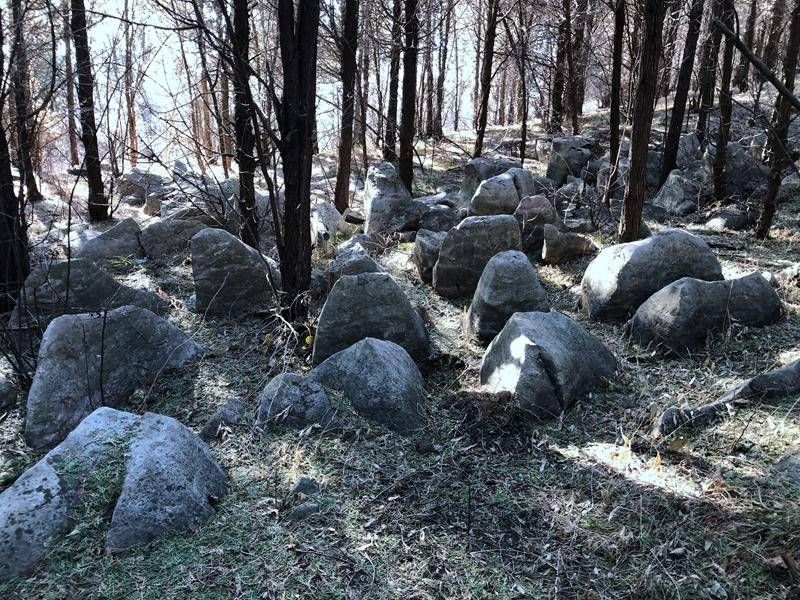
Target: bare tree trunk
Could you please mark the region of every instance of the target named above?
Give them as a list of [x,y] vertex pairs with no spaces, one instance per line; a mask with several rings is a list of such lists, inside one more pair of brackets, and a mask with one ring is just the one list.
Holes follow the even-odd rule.
[[135,94],[133,78],[133,48],[134,44],[132,26],[130,19],[129,0],[125,0],[123,13],[125,21],[124,27],[125,49],[124,91],[126,102],[127,114],[128,154],[131,167],[135,167],[138,159],[138,137],[136,123],[136,117]]
[[22,14],[21,0],[11,0],[13,25],[15,33],[13,50],[14,64],[12,71],[17,137],[17,152],[21,177],[26,189],[29,200],[33,202],[43,200],[36,181],[32,156],[33,139],[35,134],[31,121],[30,96],[28,80],[28,68],[27,51]]
[[[779,94],[776,99],[776,106],[773,116],[772,129],[768,149],[768,162],[770,169],[766,192],[761,213],[756,228],[756,238],[761,239],[766,239],[777,208],[777,197],[780,187],[782,173],[790,161],[786,154],[786,143],[791,115],[791,103],[785,95]],[[800,49],[800,0],[795,0],[791,16],[791,23],[784,58],[783,68],[784,86],[789,90],[794,91],[795,79]]]
[[[362,160],[364,173],[368,166],[368,150],[367,133],[369,120],[368,115],[369,81],[370,65],[368,44],[370,38],[366,35],[362,41],[361,54],[361,62],[359,92],[359,109],[361,121],[359,129],[359,140],[362,151]],[[365,2],[362,6],[364,11],[363,20],[369,27],[369,12],[370,6],[369,2]]]
[[668,131],[665,139],[660,178],[661,185],[666,180],[670,173],[676,166],[679,143],[680,139],[691,80],[697,44],[703,16],[704,0],[694,0],[690,10],[689,21],[673,103]]
[[443,128],[444,94],[445,80],[448,63],[447,63],[449,35],[454,0],[447,0],[444,8],[445,12],[443,25],[441,30],[439,51],[438,56],[438,69],[436,85],[436,101],[435,112],[433,120],[433,137],[438,140],[443,139]]
[[415,130],[415,113],[417,74],[418,42],[419,34],[417,12],[418,0],[404,0],[405,14],[404,32],[405,42],[403,53],[403,91],[399,135],[400,148],[398,164],[399,175],[408,190],[412,192],[414,150],[413,141]]
[[298,0],[296,12],[294,0],[278,0],[279,39],[283,72],[283,93],[278,118],[281,136],[280,152],[284,171],[284,184],[285,204],[283,223],[283,242],[280,247],[284,307],[288,317],[293,319],[304,318],[309,307],[303,299],[310,288],[311,268],[310,211],[310,186],[313,152],[313,138],[316,91],[317,46],[319,19],[319,0]]
[[[740,92],[745,92],[749,87],[749,61],[743,56],[741,56],[733,77],[732,85],[738,88]],[[757,11],[758,0],[750,0],[750,4],[743,41],[748,47],[752,48],[754,42]]]
[[574,90],[575,114],[580,116],[583,112],[583,107],[585,96],[586,74],[589,47],[587,43],[586,34],[587,29],[591,29],[592,25],[592,15],[589,8],[588,0],[578,0],[576,7],[577,11],[573,19],[576,23],[573,39],[572,51],[574,64],[575,77]]
[[[566,74],[565,76],[565,64],[567,60],[568,28],[569,27],[567,17],[564,16],[559,25],[557,33],[555,66],[554,64],[551,87],[550,116],[547,129],[549,133],[556,133],[562,130],[564,108],[563,104]],[[567,4],[570,0],[564,0],[563,4]]]
[[623,44],[625,25],[625,0],[617,0],[614,9],[614,32],[612,44],[612,71],[610,89],[610,112],[609,116],[610,128],[609,157],[609,174],[607,186],[604,192],[603,204],[609,207],[611,195],[616,185],[616,174],[619,157],[621,112],[620,108],[622,77],[622,64]]
[[230,109],[230,82],[226,64],[220,64],[220,135],[219,133],[223,168],[226,178],[231,167],[232,149]]
[[764,63],[770,71],[774,71],[778,62],[778,50],[784,27],[786,4],[786,0],[775,0],[773,6],[771,19],[768,33],[762,58]]
[[257,250],[259,246],[259,229],[255,201],[254,175],[256,164],[254,153],[255,136],[251,119],[252,109],[249,105],[250,100],[248,90],[250,30],[248,0],[233,0],[233,38],[231,42],[234,59],[233,79],[234,95],[234,123],[236,142],[236,158],[239,169],[239,197],[238,202],[241,219],[240,236],[243,242]]
[[712,24],[714,19],[719,18],[723,0],[712,0],[712,8],[709,32],[703,46],[703,53],[700,65],[699,78],[700,104],[696,132],[701,145],[705,146],[709,115],[713,109],[716,74],[716,70],[721,40],[721,32]]
[[572,19],[571,8],[572,0],[563,0],[563,4],[565,31],[564,35],[565,37],[564,48],[566,53],[567,65],[566,101],[569,111],[573,134],[577,135],[579,131],[577,99],[577,87],[574,50],[572,36]]
[[[733,66],[733,54],[734,46],[731,39],[727,39],[724,47],[719,97],[720,116],[715,155],[712,167],[714,192],[715,200],[719,202],[723,201],[726,196],[725,191],[725,183],[726,177],[725,168],[732,110],[731,87],[731,82]],[[734,12],[733,0],[722,0],[722,20],[728,28],[733,28]]]
[[425,137],[429,138],[433,137],[434,131],[434,105],[435,93],[432,62],[433,64],[433,39],[432,16],[433,8],[429,2],[427,9],[426,37],[427,39],[423,63],[423,70],[425,82],[425,93],[424,97],[425,105]]
[[397,116],[399,89],[399,77],[402,42],[401,37],[403,33],[402,12],[403,5],[401,0],[393,0],[392,7],[391,49],[390,54],[389,83],[386,119],[386,126],[383,150],[383,160],[392,161],[397,159],[396,148]]
[[70,26],[70,20],[69,5],[65,3],[62,9],[64,15],[63,38],[65,49],[65,80],[66,92],[68,136],[71,165],[78,165],[80,161],[78,153],[78,142],[75,118],[75,103],[74,78],[72,60],[72,42]]
[[643,38],[633,109],[629,171],[619,229],[619,242],[628,242],[638,239],[640,235],[642,210],[646,192],[646,169],[648,148],[658,79],[654,75],[657,71],[661,51],[663,22],[669,0],[644,0],[644,21]]
[[506,121],[506,102],[508,93],[507,89],[508,75],[507,69],[503,65],[501,75],[500,84],[497,89],[495,97],[496,101],[495,106],[495,124],[505,125]]
[[[483,16],[483,0],[477,0],[477,13],[475,21],[476,34],[475,37],[475,52],[474,79],[472,99],[473,111],[473,126],[477,131],[478,125],[479,112],[478,107],[480,103],[481,91],[480,83],[481,63],[481,53],[483,37],[483,25],[484,21]],[[494,0],[486,0],[491,3]]]
[[499,0],[488,0],[485,42],[483,50],[480,78],[480,103],[478,109],[478,115],[476,131],[476,139],[473,153],[473,157],[478,157],[482,155],[484,137],[487,123],[489,99],[491,90],[492,71],[499,5]]
[[358,40],[359,18],[359,0],[343,0],[342,32],[337,41],[341,55],[342,106],[336,186],[334,195],[336,208],[343,214],[349,206],[349,197],[353,134],[354,104],[354,93],[356,70],[356,56]]
[[76,68],[78,77],[77,92],[80,107],[81,137],[84,148],[88,187],[88,211],[91,222],[108,219],[110,206],[104,192],[97,137],[97,129],[95,119],[93,93],[94,83],[86,22],[84,0],[71,0],[71,26],[76,55]]

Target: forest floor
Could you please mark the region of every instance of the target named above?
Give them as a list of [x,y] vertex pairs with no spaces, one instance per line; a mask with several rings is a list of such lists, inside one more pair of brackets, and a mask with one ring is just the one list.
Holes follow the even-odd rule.
[[[594,598],[788,598],[800,595],[795,559],[800,558],[800,491],[775,475],[774,464],[800,442],[800,398],[763,402],[701,432],[654,442],[651,436],[653,417],[668,405],[698,405],[714,400],[739,381],[800,357],[800,290],[781,292],[787,311],[786,320],[763,329],[737,330],[710,340],[705,350],[683,358],[662,358],[628,343],[619,324],[589,323],[576,306],[579,282],[590,257],[561,266],[539,266],[538,273],[553,308],[574,317],[605,342],[621,362],[621,375],[554,422],[536,422],[494,401],[479,391],[478,372],[483,348],[462,333],[461,322],[469,302],[446,302],[420,281],[410,259],[412,244],[400,243],[380,258],[426,318],[436,355],[423,367],[428,393],[426,430],[410,439],[357,419],[345,431],[285,430],[256,435],[246,427],[228,430],[211,449],[229,476],[230,492],[195,534],[170,537],[117,557],[103,554],[107,513],[77,524],[30,577],[0,586],[0,598],[476,598],[499,597]],[[204,320],[184,308],[193,288],[188,252],[171,260],[114,264],[116,275],[135,284],[161,288],[175,302],[170,318],[204,344],[208,352],[198,364],[163,378],[133,399],[132,410],[167,413],[198,432],[213,412],[234,395],[243,398],[254,412],[257,397],[270,378],[283,369],[310,369],[310,344],[276,321],[262,318]],[[709,234],[696,224],[681,225],[724,245],[715,249],[727,277],[757,270],[778,271],[800,256],[800,199],[781,206],[770,241],[756,242],[749,233]],[[21,411],[0,415],[0,490],[39,458],[23,444]],[[300,474],[321,482],[320,511],[295,520],[289,491]],[[459,182],[462,158],[454,151],[451,160],[426,172],[423,187]],[[592,237],[601,247],[613,243],[610,235]],[[666,225],[647,223],[654,231]]]

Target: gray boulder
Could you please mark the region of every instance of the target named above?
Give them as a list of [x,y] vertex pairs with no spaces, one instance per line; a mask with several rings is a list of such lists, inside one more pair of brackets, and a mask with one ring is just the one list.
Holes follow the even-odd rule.
[[366,273],[372,273],[383,272],[384,270],[361,246],[354,246],[337,251],[335,256],[326,267],[322,274],[323,284],[323,291],[326,295],[342,276],[355,275]]
[[106,538],[106,551],[114,553],[124,551],[134,546],[147,543],[169,532],[195,532],[202,522],[215,513],[214,506],[227,492],[226,477],[206,445],[190,430],[173,418],[146,412],[139,420],[136,433],[130,444],[125,464],[125,474]]
[[745,210],[735,207],[726,207],[713,213],[705,225],[706,229],[719,232],[730,230],[735,231],[743,230],[754,224],[758,216],[757,211]]
[[586,269],[581,284],[581,305],[592,320],[619,320],[628,318],[650,296],[668,284],[683,277],[691,277],[711,281],[722,279],[721,265],[706,243],[701,238],[680,229],[666,229],[643,240],[611,246],[602,250]]
[[246,422],[248,409],[244,401],[237,397],[233,397],[217,410],[206,423],[198,436],[204,441],[207,442],[220,436],[225,427],[230,427],[241,426]]
[[122,174],[116,181],[115,196],[120,197],[132,197],[136,199],[138,205],[143,204],[148,195],[154,193],[162,193],[167,182],[166,178],[161,176],[156,173],[148,171],[136,167]]
[[[766,183],[768,171],[767,167],[753,156],[746,147],[737,142],[728,142],[725,158],[725,193],[728,198],[737,198],[746,199],[761,186]],[[713,164],[716,152],[716,146],[710,143],[704,157],[709,170]]]
[[440,204],[436,204],[428,207],[421,217],[419,223],[420,230],[427,230],[437,232],[446,232],[458,225],[461,219],[459,215],[459,209],[449,206]]
[[552,225],[546,224],[544,227],[544,241],[541,258],[544,262],[550,264],[558,264],[590,254],[596,253],[598,248],[591,239],[576,233],[564,232]]
[[100,314],[65,315],[51,321],[42,339],[37,367],[28,396],[25,435],[27,443],[35,449],[50,447],[61,441],[87,415],[98,406],[123,406],[135,390],[154,381],[165,370],[180,367],[200,358],[203,350],[194,340],[165,320],[144,308],[125,306]]
[[361,233],[353,236],[341,243],[337,248],[337,252],[341,252],[351,248],[359,247],[368,254],[374,257],[383,253],[386,247],[386,240],[381,236],[377,234],[365,234]]
[[699,139],[695,132],[690,132],[681,135],[679,139],[677,156],[676,160],[678,168],[683,168],[687,167],[695,161],[700,158],[700,153],[701,147]]
[[335,238],[338,233],[345,231],[346,227],[345,219],[332,202],[318,202],[311,207],[311,240],[313,246],[322,247]]
[[549,157],[546,175],[548,179],[552,180],[557,188],[562,186],[569,175],[579,177],[583,169],[592,158],[592,148],[594,144],[590,139],[579,136],[554,137]]
[[513,177],[515,187],[519,198],[541,194],[546,195],[552,195],[555,190],[555,184],[551,180],[544,176],[535,175],[533,171],[525,168],[512,168],[506,172]]
[[235,316],[275,306],[276,294],[281,285],[279,268],[274,262],[226,231],[219,229],[205,228],[191,238],[191,258],[196,297],[196,313],[212,315]]
[[513,214],[519,203],[519,196],[516,188],[513,174],[505,173],[485,180],[480,183],[470,202],[470,214],[479,215]]
[[16,407],[18,394],[16,386],[10,381],[6,375],[0,373],[0,410],[7,410]]
[[117,550],[167,534],[195,530],[201,520],[213,513],[212,502],[226,493],[225,477],[208,450],[193,433],[173,419],[149,413],[141,417],[102,406],[90,414],[63,441],[20,477],[0,495],[0,582],[28,574],[79,518],[113,512],[107,542],[107,549]]
[[519,407],[541,419],[555,418],[574,403],[582,399],[603,381],[614,377],[617,369],[617,361],[611,352],[577,322],[562,314],[554,312],[515,313],[488,347],[481,364],[480,381],[493,393],[510,392]]
[[87,240],[76,248],[72,247],[72,256],[78,258],[86,258],[94,260],[105,260],[119,258],[127,258],[140,256],[143,254],[141,245],[139,240],[140,230],[138,223],[133,218],[127,218],[92,238]]
[[522,168],[521,162],[517,159],[502,156],[488,157],[485,156],[471,159],[464,167],[464,177],[461,188],[461,195],[463,203],[469,203],[481,182],[494,176],[502,174],[512,168]]
[[488,262],[481,276],[466,317],[467,328],[483,340],[490,340],[496,336],[514,313],[538,311],[546,312],[550,310],[549,304],[536,272],[525,254],[514,249],[494,255]]
[[20,298],[9,319],[9,326],[15,330],[32,327],[44,329],[52,319],[60,315],[109,310],[128,305],[140,306],[160,315],[169,309],[169,303],[153,292],[135,289],[120,283],[89,259],[74,259],[50,264],[41,263],[33,267],[25,282]]
[[512,215],[498,215],[496,216],[474,216],[464,219],[458,226],[447,233],[442,243],[437,261],[434,267],[432,280],[434,289],[443,297],[452,298],[473,295],[484,268],[491,257],[504,250],[520,250],[520,232],[517,220]]
[[653,200],[653,204],[664,209],[671,215],[684,216],[696,211],[701,200],[702,183],[696,181],[687,177],[684,172],[676,169],[671,172]]
[[654,294],[638,308],[630,323],[631,337],[640,345],[652,345],[674,353],[680,353],[702,347],[710,334],[726,330],[732,323],[752,327],[759,327],[777,322],[782,317],[782,304],[770,283],[759,273],[753,273],[745,277],[722,281],[706,281],[685,277],[666,286]]
[[390,233],[417,229],[422,215],[427,209],[425,203],[413,200],[409,192],[399,177],[393,165],[387,161],[369,168],[367,175],[364,192],[365,230],[366,234],[377,233]]
[[404,348],[390,341],[366,338],[328,358],[308,374],[307,379],[318,382],[326,388],[341,392],[359,415],[379,423],[394,431],[404,434],[416,431],[424,425],[422,410],[425,400],[424,382],[417,366]]
[[538,256],[541,252],[544,240],[544,227],[549,224],[563,231],[565,227],[555,207],[544,195],[523,197],[515,211],[514,215],[519,223],[522,249]]
[[412,255],[412,259],[419,273],[421,280],[429,285],[432,281],[434,267],[438,259],[440,250],[447,233],[443,231],[439,232],[430,231],[425,229],[420,229],[417,234]]
[[341,277],[333,287],[319,317],[313,348],[312,361],[315,366],[332,355],[367,337],[389,340],[403,346],[415,360],[425,360],[430,354],[430,346],[426,329],[421,317],[413,308],[403,291],[388,273],[365,273],[357,275]]
[[315,423],[327,425],[332,422],[334,415],[334,410],[324,389],[317,381],[291,373],[282,373],[272,379],[258,397],[258,409],[256,417],[256,427],[263,430],[271,423],[277,423],[290,427],[300,428]]
[[140,236],[140,241],[146,255],[150,258],[158,258],[166,256],[174,256],[188,249],[193,235],[206,228],[205,224],[195,220],[176,220],[159,221],[153,222],[142,230]]

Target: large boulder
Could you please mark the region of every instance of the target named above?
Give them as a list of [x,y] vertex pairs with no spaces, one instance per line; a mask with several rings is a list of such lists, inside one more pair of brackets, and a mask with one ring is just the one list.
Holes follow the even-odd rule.
[[426,204],[412,199],[411,195],[399,177],[393,165],[387,161],[369,168],[367,175],[364,192],[365,230],[366,234],[377,233],[390,233],[418,229],[421,215],[428,209]]
[[120,283],[89,259],[74,259],[70,261],[47,264],[41,263],[33,267],[26,280],[18,302],[9,319],[9,326],[13,329],[34,327],[44,329],[53,318],[64,314],[73,314],[115,309],[127,305],[135,305],[159,314],[165,313],[169,307],[169,303],[153,292],[133,288]]
[[495,255],[488,262],[482,274],[466,317],[467,328],[483,340],[490,340],[497,335],[511,316],[515,312],[550,311],[549,304],[536,272],[525,254],[516,250],[509,250]]
[[264,257],[256,250],[224,230],[205,228],[191,238],[191,258],[196,297],[195,311],[201,314],[233,316],[275,306],[276,295],[281,285],[279,268],[271,259]]
[[540,255],[544,239],[544,229],[546,225],[551,225],[560,230],[566,229],[562,220],[553,204],[543,195],[536,195],[523,198],[513,214],[519,223],[522,249],[535,255]]
[[330,202],[318,202],[311,207],[311,240],[313,246],[323,247],[335,238],[338,233],[346,231],[346,225],[345,220],[341,213],[337,210],[334,204]]
[[676,169],[671,172],[653,200],[653,204],[664,209],[671,215],[684,216],[696,211],[701,201],[702,183],[689,178],[685,172]]
[[544,262],[550,264],[558,264],[590,254],[594,254],[598,251],[598,247],[588,238],[579,234],[570,232],[564,232],[552,225],[546,224],[544,227],[544,242],[541,257]]
[[137,222],[131,218],[127,218],[92,238],[87,240],[76,248],[72,246],[71,251],[72,256],[78,258],[86,258],[94,260],[104,260],[142,256],[142,249],[139,238],[140,228]]
[[404,434],[413,432],[421,428],[424,423],[422,411],[425,399],[424,382],[417,366],[404,348],[390,341],[366,338],[331,356],[310,372],[306,378],[319,383],[326,388],[341,392],[359,415],[382,424],[392,430]]
[[450,298],[468,296],[474,293],[486,263],[497,253],[507,250],[519,250],[521,246],[519,224],[512,215],[498,215],[496,216],[474,216],[466,218],[455,228],[449,231],[443,241],[436,264],[433,270],[433,288],[442,296]]
[[488,347],[481,364],[480,381],[493,393],[510,392],[520,408],[542,419],[557,417],[575,402],[580,400],[604,380],[613,378],[617,369],[617,361],[611,352],[577,322],[562,314],[554,312],[515,313]]
[[170,220],[153,222],[142,230],[140,236],[140,241],[146,255],[150,258],[159,258],[167,256],[174,256],[188,249],[193,235],[206,228],[205,224],[195,220]]
[[430,346],[427,331],[420,315],[414,310],[404,292],[388,273],[364,273],[363,274],[341,277],[336,283],[326,301],[319,318],[313,347],[312,362],[316,365],[338,352],[367,337],[388,340],[400,345],[416,360],[425,360],[430,354]]
[[135,390],[154,381],[165,370],[180,367],[199,358],[203,352],[201,346],[176,327],[148,310],[132,306],[124,306],[104,313],[96,314],[64,315],[52,321],[43,336],[38,358],[38,364],[28,396],[25,435],[27,443],[35,449],[50,447],[62,440],[87,415],[98,406],[120,407],[126,403]]
[[258,397],[258,409],[256,417],[256,427],[261,430],[273,422],[287,426],[300,428],[315,423],[326,425],[332,421],[334,412],[329,399],[323,387],[317,382],[310,378],[304,378],[299,375],[291,373],[282,373],[273,378]]
[[173,419],[149,413],[141,416],[102,407],[89,414],[61,443],[21,476],[0,495],[0,582],[28,574],[78,519],[112,514],[106,541],[108,550],[116,551],[169,534],[194,531],[201,521],[213,513],[213,503],[226,493],[226,478],[206,447],[191,431]]
[[461,188],[461,195],[463,203],[468,203],[471,199],[481,182],[494,176],[502,174],[512,168],[521,168],[523,164],[517,159],[502,156],[490,157],[484,157],[472,158],[464,167],[464,177]]
[[583,169],[592,158],[594,142],[587,138],[579,136],[554,137],[552,143],[546,175],[549,179],[553,181],[556,187],[561,187],[569,175],[579,177]]
[[515,183],[514,175],[510,173],[505,173],[485,180],[480,183],[470,202],[470,214],[479,215],[513,214],[520,200]]
[[650,296],[668,284],[683,277],[691,277],[710,281],[722,279],[721,265],[709,247],[701,238],[680,229],[666,229],[643,240],[611,246],[602,250],[586,269],[581,284],[581,305],[592,320],[620,320],[628,318]]
[[385,270],[360,246],[356,246],[339,250],[323,271],[322,276],[322,291],[325,295],[330,291],[338,280],[343,276],[382,272]]
[[729,206],[713,212],[706,223],[705,228],[712,231],[722,232],[728,230],[737,231],[745,229],[749,227],[755,223],[758,216],[757,210],[750,210],[747,206],[743,209],[735,206]]
[[760,273],[753,273],[745,277],[722,281],[706,281],[685,277],[666,286],[654,294],[638,308],[630,323],[630,329],[633,340],[642,345],[651,345],[676,353],[680,353],[702,347],[710,334],[725,330],[731,324],[755,327],[776,323],[782,316],[781,301],[771,285]]
[[447,233],[443,231],[441,232],[430,231],[425,229],[420,229],[417,234],[412,255],[412,259],[423,282],[431,284],[433,276],[433,270],[439,255],[440,250]]
[[701,144],[697,135],[694,131],[680,135],[676,160],[678,168],[683,168],[687,167],[700,157]]
[[[766,183],[768,168],[751,154],[747,148],[738,142],[733,141],[728,143],[725,155],[725,193],[728,198],[746,199],[761,186]],[[710,170],[714,162],[716,151],[715,145],[710,144],[706,150],[705,159]]]
[[144,204],[145,200],[150,194],[163,193],[167,180],[166,178],[154,172],[145,170],[141,168],[135,167],[128,171],[122,174],[115,182],[116,187],[114,192],[115,196],[122,198],[129,198],[134,199],[130,202],[137,205]]

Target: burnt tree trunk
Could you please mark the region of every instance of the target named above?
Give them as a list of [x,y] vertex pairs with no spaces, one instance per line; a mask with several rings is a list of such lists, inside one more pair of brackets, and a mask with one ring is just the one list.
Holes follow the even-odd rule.
[[718,28],[713,26],[713,20],[719,18],[721,13],[723,0],[712,0],[712,9],[708,35],[703,45],[703,52],[698,74],[699,82],[700,102],[696,132],[701,145],[705,147],[709,116],[713,109],[717,62],[721,41],[721,33]]
[[75,118],[75,98],[74,77],[72,59],[72,43],[68,5],[66,3],[62,8],[64,16],[63,39],[65,50],[64,61],[65,59],[65,80],[67,112],[67,123],[70,160],[71,165],[78,165],[80,161],[78,153],[78,139]]
[[436,84],[436,104],[433,122],[433,138],[439,140],[443,138],[443,120],[445,79],[448,63],[447,63],[449,36],[453,6],[453,0],[447,0],[446,4],[444,8],[445,14],[440,36],[440,43],[438,57],[438,68]]
[[399,78],[402,43],[401,37],[403,33],[402,12],[403,5],[401,0],[393,0],[392,7],[391,47],[390,56],[389,76],[386,121],[383,151],[383,160],[392,161],[397,160],[396,145],[398,97],[399,93]]
[[[717,133],[716,148],[712,169],[715,201],[720,202],[725,199],[725,184],[726,176],[725,169],[732,111],[731,84],[733,65],[733,55],[734,45],[730,39],[726,39],[723,55],[719,95],[719,108],[720,112],[719,125]],[[733,0],[722,0],[723,5],[721,17],[725,25],[729,28],[733,28],[734,16],[734,10]]]
[[609,155],[609,167],[610,171],[607,185],[603,199],[603,204],[609,207],[611,198],[616,182],[616,173],[619,160],[621,109],[622,63],[623,46],[625,25],[625,0],[617,0],[614,9],[614,32],[612,46],[612,71],[610,88],[610,112],[609,116],[610,128]]
[[[738,88],[740,92],[745,92],[749,87],[749,70],[750,64],[746,57],[742,56],[739,61],[734,74],[732,85]],[[745,32],[742,40],[748,47],[752,48],[755,36],[758,0],[751,0],[747,19]]]
[[89,45],[84,0],[71,0],[71,26],[76,56],[76,69],[78,78],[77,91],[80,108],[81,136],[84,150],[88,187],[88,211],[91,222],[110,218],[110,208],[108,200],[104,193],[94,110],[94,83]]
[[399,134],[399,140],[400,148],[398,160],[398,173],[401,180],[409,191],[412,192],[414,150],[413,141],[415,130],[415,114],[417,75],[418,43],[419,32],[417,14],[417,0],[404,0],[404,33],[403,66],[402,101]]
[[648,148],[658,81],[656,76],[662,47],[662,29],[668,0],[644,0],[644,15],[643,32],[636,91],[634,96],[630,154],[630,164],[619,228],[619,242],[628,242],[639,239],[643,204],[646,194],[646,172]]
[[485,40],[482,59],[480,77],[480,94],[476,132],[476,138],[472,157],[481,157],[488,116],[488,108],[491,89],[492,72],[499,5],[499,0],[489,0],[486,25]]
[[[779,94],[776,99],[776,106],[773,116],[772,129],[768,147],[768,162],[770,169],[767,186],[762,209],[756,228],[756,238],[761,239],[767,238],[772,221],[777,208],[777,196],[780,188],[782,172],[790,162],[786,152],[786,143],[791,115],[791,101],[783,94]],[[796,72],[798,64],[798,54],[800,50],[800,0],[795,0],[792,11],[790,28],[784,56],[783,71],[784,85],[790,92],[794,90]]]
[[702,21],[705,0],[693,0],[689,16],[689,20],[673,103],[668,131],[665,139],[660,178],[661,185],[666,180],[669,174],[676,166],[678,150],[684,119],[699,35]]
[[353,141],[354,97],[359,20],[359,0],[343,0],[342,32],[338,39],[341,61],[342,97],[342,105],[337,175],[335,191],[335,206],[343,214],[349,206],[349,195],[352,151]]
[[770,71],[774,71],[778,63],[778,50],[780,46],[780,41],[784,27],[786,4],[786,0],[775,0],[773,5],[771,18],[768,32],[766,39],[762,60]]

